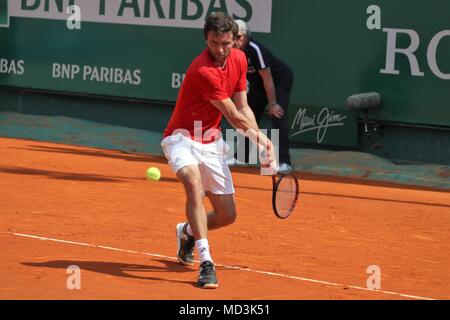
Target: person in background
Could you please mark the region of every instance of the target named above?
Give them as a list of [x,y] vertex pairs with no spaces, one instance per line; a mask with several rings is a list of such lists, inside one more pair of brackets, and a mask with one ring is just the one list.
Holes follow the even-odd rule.
[[[239,28],[238,37],[235,43],[235,47],[243,51],[246,55],[248,64],[247,79],[249,87],[247,95],[248,103],[252,109],[258,124],[263,113],[267,109],[269,114],[272,119],[274,128],[279,130],[279,173],[289,173],[292,169],[290,154],[288,111],[289,101],[293,85],[293,73],[288,65],[276,57],[264,46],[252,38],[250,29],[243,20],[235,20]],[[248,163],[249,156],[249,146],[248,139],[246,139],[245,158],[245,162]]]

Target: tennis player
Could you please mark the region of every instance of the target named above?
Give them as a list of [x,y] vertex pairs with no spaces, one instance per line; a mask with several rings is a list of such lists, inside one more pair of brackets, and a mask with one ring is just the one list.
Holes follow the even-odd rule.
[[[234,223],[236,218],[236,210],[232,177],[226,161],[227,144],[222,138],[220,127],[222,116],[236,129],[240,130],[268,156],[261,161],[265,167],[277,168],[272,142],[264,134],[260,132],[253,113],[247,103],[246,86],[247,61],[244,53],[238,49],[233,48],[238,32],[238,26],[229,15],[222,13],[214,13],[206,19],[203,32],[207,47],[192,62],[188,69],[178,95],[175,108],[163,135],[161,145],[169,164],[184,187],[186,195],[186,209],[187,223],[179,223],[176,227],[176,236],[178,249],[177,258],[184,265],[194,265],[194,247],[197,248],[200,264],[197,286],[201,288],[218,288],[218,283],[208,241],[208,230],[214,230]],[[209,198],[214,211],[206,214],[203,202],[205,195]]]

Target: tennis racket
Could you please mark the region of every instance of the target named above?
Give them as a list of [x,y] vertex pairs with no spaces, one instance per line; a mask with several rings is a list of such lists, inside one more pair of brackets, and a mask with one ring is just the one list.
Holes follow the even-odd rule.
[[276,216],[281,219],[286,219],[291,215],[295,208],[298,199],[299,191],[299,184],[297,179],[295,175],[291,174],[278,174],[272,175],[273,189],[272,200],[272,204],[273,210]]

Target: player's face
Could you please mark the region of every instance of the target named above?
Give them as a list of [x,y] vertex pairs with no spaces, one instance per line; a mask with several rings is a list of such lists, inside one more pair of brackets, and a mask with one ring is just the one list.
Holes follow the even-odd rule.
[[214,59],[216,63],[221,64],[225,63],[226,58],[227,58],[231,51],[235,42],[233,38],[233,35],[231,31],[229,32],[220,34],[212,31],[207,33],[207,45],[210,53]]

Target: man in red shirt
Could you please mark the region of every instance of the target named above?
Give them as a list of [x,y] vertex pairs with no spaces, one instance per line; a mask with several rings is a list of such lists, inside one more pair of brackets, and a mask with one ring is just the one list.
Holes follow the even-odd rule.
[[[267,154],[267,159],[261,162],[270,167],[276,167],[273,144],[265,135],[260,132],[253,113],[247,103],[246,84],[247,61],[244,53],[233,46],[238,34],[238,27],[231,17],[223,13],[214,13],[206,19],[203,32],[207,43],[207,48],[195,58],[189,67],[179,93],[175,108],[164,134],[164,138],[161,144],[169,164],[183,185],[187,196],[186,213],[188,222],[178,224],[176,228],[178,250],[177,257],[180,262],[186,265],[194,265],[194,247],[197,247],[200,263],[197,285],[202,288],[217,288],[218,284],[213,261],[210,254],[207,236],[208,231],[229,225],[236,220],[236,212],[233,184],[225,153],[228,146],[222,139],[220,125],[223,115],[235,129],[240,129],[248,138]],[[203,204],[205,194],[209,199],[215,212],[206,213]]]

